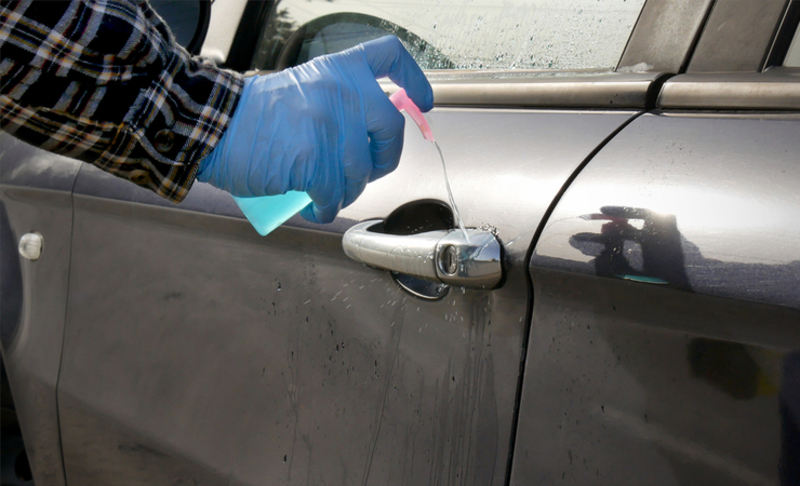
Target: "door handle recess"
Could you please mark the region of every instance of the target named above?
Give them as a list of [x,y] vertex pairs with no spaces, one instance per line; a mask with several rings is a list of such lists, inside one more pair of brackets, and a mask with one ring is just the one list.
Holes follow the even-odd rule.
[[410,235],[397,235],[381,233],[370,229],[381,224],[382,220],[373,220],[357,224],[350,228],[343,236],[343,248],[346,255],[352,259],[367,265],[449,285],[477,289],[491,289],[497,287],[502,280],[502,247],[492,232],[473,229],[466,229],[468,240],[460,229],[440,230]]

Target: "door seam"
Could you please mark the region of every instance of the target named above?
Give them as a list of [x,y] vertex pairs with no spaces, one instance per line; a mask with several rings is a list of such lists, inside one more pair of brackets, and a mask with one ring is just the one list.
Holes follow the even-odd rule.
[[527,290],[527,304],[519,369],[517,386],[512,417],[512,423],[508,459],[506,469],[505,486],[510,486],[512,475],[512,471],[519,421],[519,417],[522,394],[522,387],[524,383],[524,375],[532,323],[533,305],[533,285],[530,270],[530,264],[535,246],[544,230],[546,224],[562,197],[577,177],[595,156],[612,140],[623,130],[635,120],[650,111],[643,110],[632,115],[616,128],[593,149],[575,169],[566,180],[546,210],[535,232],[531,243],[528,248],[524,262],[524,272]]
[[77,182],[83,168],[83,164],[81,164],[73,182],[70,192],[70,203],[71,207],[69,237],[69,248],[66,291],[64,313],[64,320],[62,332],[62,340],[55,389],[56,419],[58,430],[59,450],[61,457],[62,472],[65,486],[68,486],[69,482],[66,472],[66,466],[64,454],[63,435],[61,421],[61,410],[59,402],[59,389],[61,382],[61,374],[63,367],[67,326],[69,311],[71,276],[73,269],[72,260],[74,239],[75,207],[75,199],[74,195]]

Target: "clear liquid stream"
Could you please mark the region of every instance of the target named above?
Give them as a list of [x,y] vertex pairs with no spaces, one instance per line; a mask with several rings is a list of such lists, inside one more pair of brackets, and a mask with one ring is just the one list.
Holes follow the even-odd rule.
[[431,141],[436,148],[440,156],[444,173],[446,187],[450,203],[458,224],[464,236],[465,240],[469,243],[469,239],[462,219],[455,203],[448,177],[445,161],[441,148],[436,141]]

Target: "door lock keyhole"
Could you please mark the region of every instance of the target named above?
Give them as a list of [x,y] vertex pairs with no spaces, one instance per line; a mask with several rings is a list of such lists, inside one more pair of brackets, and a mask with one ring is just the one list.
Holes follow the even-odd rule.
[[458,251],[456,247],[452,245],[448,245],[442,250],[440,258],[440,270],[449,275],[455,275],[458,269]]

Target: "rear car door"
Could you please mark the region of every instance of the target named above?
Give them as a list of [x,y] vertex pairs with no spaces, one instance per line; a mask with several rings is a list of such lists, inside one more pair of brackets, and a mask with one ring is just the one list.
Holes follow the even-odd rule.
[[[227,194],[199,182],[177,208],[141,189],[86,166],[74,189],[74,218],[68,312],[58,396],[65,469],[68,480],[80,484],[196,483],[201,484],[501,484],[507,480],[514,436],[520,375],[532,302],[526,263],[530,244],[552,201],[600,146],[654,102],[663,74],[678,71],[711,2],[677,8],[649,2],[639,18],[671,18],[663,27],[630,36],[643,2],[577,3],[565,7],[556,1],[538,18],[529,4],[512,8],[521,23],[508,27],[509,7],[462,12],[462,23],[451,21],[459,10],[441,8],[420,33],[420,12],[384,5],[281,3],[279,8],[255,1],[245,5],[242,24],[227,59],[232,68],[278,69],[388,31],[401,37],[425,67],[474,69],[429,71],[438,104],[428,118],[446,159],[455,197],[467,227],[491,229],[503,246],[503,280],[495,290],[417,285],[421,282],[353,262],[342,251],[342,234],[358,222],[379,217],[396,235],[453,226],[437,151],[408,124],[400,169],[372,185],[330,225],[312,225],[296,217],[263,239],[254,232]],[[455,51],[472,23],[492,40],[506,27],[532,33],[547,26],[549,37],[510,36],[508,45],[470,44],[472,51]],[[569,40],[577,24],[600,40],[591,66],[570,57]],[[562,49],[550,52],[553,35],[564,40]],[[523,42],[544,43],[527,52]],[[649,47],[641,42],[645,38],[662,40]],[[547,19],[562,18],[560,30]],[[535,71],[541,65],[565,69]]]
[[561,481],[565,484],[798,484],[798,347],[800,343],[800,248],[798,244],[800,123],[796,52],[799,5],[795,2],[717,1],[686,70],[664,83],[655,109],[630,123],[594,157],[559,200],[536,244],[530,263],[534,303],[511,484]]

